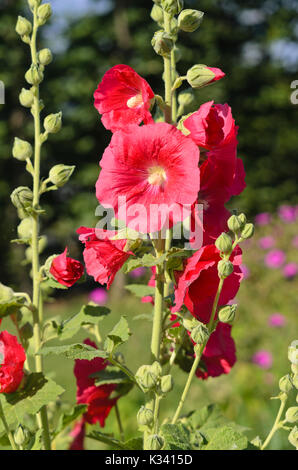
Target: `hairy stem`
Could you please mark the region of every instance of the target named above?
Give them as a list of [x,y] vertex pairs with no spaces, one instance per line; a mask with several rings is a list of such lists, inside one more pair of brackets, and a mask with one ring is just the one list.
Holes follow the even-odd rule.
[[263,444],[260,449],[260,450],[264,450],[268,445],[273,437],[275,433],[280,427],[280,420],[282,416],[286,403],[287,399],[282,399],[281,402],[275,421],[271,430]]

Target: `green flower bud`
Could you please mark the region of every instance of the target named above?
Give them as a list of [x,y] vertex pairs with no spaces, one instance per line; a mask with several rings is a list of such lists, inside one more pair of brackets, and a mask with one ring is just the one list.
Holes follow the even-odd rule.
[[279,380],[279,387],[281,391],[285,393],[289,393],[293,388],[293,384],[291,378],[289,374],[288,374],[284,376]]
[[162,8],[155,4],[152,9],[151,12],[151,17],[158,25],[162,27],[164,23],[164,16]]
[[246,239],[248,239],[252,237],[254,233],[254,225],[252,223],[248,223],[246,224],[245,224],[244,228],[241,232],[241,238]]
[[187,73],[186,77],[189,84],[192,88],[200,88],[208,84],[214,80],[215,76],[214,72],[204,65],[196,64],[187,71]]
[[40,5],[42,0],[28,0],[28,3],[31,9],[33,10],[35,6],[39,6]]
[[27,214],[27,210],[32,207],[33,198],[33,194],[31,190],[28,187],[20,186],[13,191],[10,197],[13,204],[17,209],[21,209],[25,211]]
[[149,426],[152,424],[154,417],[152,410],[149,409],[144,406],[142,406],[138,412],[137,417],[137,421],[139,425],[144,426]]
[[32,237],[32,222],[31,218],[26,217],[28,218],[24,218],[20,223],[17,228],[18,236],[22,239],[28,239]]
[[225,279],[226,278],[233,273],[233,269],[234,270],[232,262],[231,262],[227,260],[220,260],[218,263],[218,274],[221,279]]
[[60,130],[62,126],[62,112],[60,112],[56,114],[51,114],[46,117],[44,121],[44,126],[45,130],[49,133],[58,133]]
[[10,287],[6,286],[0,282],[0,303],[6,303],[10,302],[13,298],[14,297],[14,293],[12,289]]
[[58,164],[51,168],[50,172],[49,173],[49,178],[52,183],[58,187],[61,187],[65,185],[71,176],[75,168],[75,166],[67,166],[63,164]]
[[202,22],[204,14],[202,11],[195,10],[191,9],[185,9],[179,14],[178,21],[178,27],[182,30],[186,32],[193,32],[199,27]]
[[235,320],[235,316],[237,307],[237,305],[227,305],[225,306],[220,308],[218,316],[220,321],[224,323],[231,323]]
[[158,363],[160,362],[155,361],[150,367],[150,369],[152,373],[157,379],[161,377],[162,373],[162,369],[160,364]]
[[228,234],[223,232],[217,239],[215,242],[215,245],[218,250],[222,253],[224,254],[228,254],[231,253],[233,243],[231,238]]
[[38,57],[39,63],[44,66],[45,66],[51,63],[53,59],[52,53],[50,49],[46,48],[44,49],[43,49],[39,52]]
[[240,213],[242,214],[238,215],[238,218],[243,226],[246,224],[247,220],[247,219],[244,213]]
[[135,376],[137,381],[145,390],[149,390],[155,388],[157,380],[157,379],[156,375],[152,372],[151,367],[152,366],[147,365],[143,365],[137,371]]
[[25,18],[21,16],[18,16],[18,18],[15,30],[20,36],[29,36],[32,31],[32,26],[30,22]]
[[145,448],[149,450],[160,450],[162,447],[164,443],[164,441],[162,437],[156,434],[154,434],[148,436],[145,441]]
[[194,328],[191,332],[191,337],[193,341],[197,344],[204,344],[208,341],[210,334],[208,329],[207,326],[202,323],[199,324],[199,325]]
[[19,95],[19,99],[20,103],[22,106],[30,108],[33,104],[34,100],[34,97],[32,91],[26,89],[24,87]]
[[14,433],[14,439],[15,443],[19,446],[23,446],[27,444],[30,440],[30,435],[29,431],[20,424],[19,424],[17,428]]
[[13,157],[21,161],[25,161],[32,156],[33,150],[31,144],[28,142],[18,138],[15,138],[13,147],[12,151]]
[[175,15],[179,13],[183,8],[184,3],[183,0],[161,0],[161,6],[163,9],[165,11],[171,15]]
[[172,376],[170,375],[166,375],[161,378],[160,389],[162,393],[162,394],[166,394],[172,391],[174,385]]
[[190,315],[187,317],[183,317],[183,324],[184,328],[188,330],[188,331],[192,331],[198,324],[198,322],[195,318]]
[[296,448],[297,451],[298,447],[298,430],[297,426],[294,426],[294,427],[290,433],[288,437],[289,442]]
[[157,54],[165,57],[169,56],[170,53],[174,45],[174,42],[171,35],[166,32],[162,30],[158,30],[160,31],[156,31],[152,39],[151,43],[154,49]]
[[37,11],[38,21],[38,23],[40,26],[45,24],[50,18],[52,14],[51,4],[47,3],[40,6],[39,7]]
[[42,71],[35,65],[31,65],[30,69],[26,72],[25,77],[26,81],[30,84],[32,85],[36,85],[40,84],[43,80],[44,76]]
[[[288,351],[288,358],[291,363],[295,365],[298,365],[298,341],[295,341],[289,346]],[[296,345],[297,342],[297,347]]]
[[295,407],[290,407],[286,412],[285,417],[287,422],[290,423],[294,423],[298,421],[298,408],[297,406]]
[[189,88],[179,93],[178,97],[178,101],[179,105],[184,106],[184,107],[189,106],[193,103],[195,99],[194,94],[191,88]]
[[228,227],[233,233],[237,233],[241,228],[242,227],[242,223],[241,220],[239,220],[238,216],[234,215],[233,215],[228,219],[227,223]]

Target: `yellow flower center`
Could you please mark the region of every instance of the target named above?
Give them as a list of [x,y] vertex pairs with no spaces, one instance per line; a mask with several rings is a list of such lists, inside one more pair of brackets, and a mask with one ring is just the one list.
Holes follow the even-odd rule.
[[141,93],[140,93],[136,95],[127,100],[127,106],[130,108],[135,108],[143,104],[143,98]]
[[152,166],[154,167],[150,167],[148,171],[149,174],[148,179],[149,184],[155,185],[162,186],[167,179],[166,173],[165,171],[162,167],[158,166]]

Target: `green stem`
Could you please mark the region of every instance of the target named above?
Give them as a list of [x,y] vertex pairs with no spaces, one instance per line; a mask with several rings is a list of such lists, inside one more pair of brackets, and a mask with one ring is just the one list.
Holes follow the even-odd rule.
[[0,418],[2,422],[6,433],[10,442],[11,446],[13,450],[18,450],[17,446],[16,445],[12,434],[7,423],[4,413],[1,401],[1,398],[0,401]]
[[[172,123],[172,78],[171,57],[166,55],[164,58],[164,70],[165,92],[165,98],[166,108],[164,112],[165,114],[165,121],[168,123]],[[171,19],[170,15],[166,12],[164,12],[164,27],[166,32],[170,33],[171,29],[170,22],[171,24]]]
[[121,441],[123,441],[125,440],[124,431],[121,420],[120,412],[119,410],[118,403],[116,403],[115,406],[115,412],[118,425]]
[[153,425],[154,433],[156,434],[158,433],[159,421],[159,416],[160,404],[161,398],[160,396],[156,396],[155,400],[154,413],[154,418]]
[[275,421],[271,430],[263,444],[260,449],[260,450],[264,450],[267,447],[275,433],[280,427],[280,420],[284,410],[286,403],[287,399],[285,399],[281,401],[280,407]]

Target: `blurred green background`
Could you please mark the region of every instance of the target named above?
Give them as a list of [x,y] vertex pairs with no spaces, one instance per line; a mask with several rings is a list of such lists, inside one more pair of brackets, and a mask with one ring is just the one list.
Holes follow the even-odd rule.
[[[275,213],[281,204],[297,204],[298,135],[297,128],[298,105],[291,102],[291,83],[298,78],[298,0],[241,1],[237,0],[185,0],[185,6],[206,12],[201,28],[193,34],[182,33],[179,40],[182,56],[177,68],[182,75],[196,62],[222,68],[228,76],[214,86],[205,88],[197,94],[197,105],[211,99],[221,103],[229,102],[239,127],[239,154],[243,159],[247,174],[247,188],[229,207],[243,209],[251,218],[261,212]],[[93,105],[93,93],[106,70],[117,63],[127,63],[147,79],[155,92],[162,95],[162,61],[153,51],[150,42],[157,25],[150,19],[151,1],[147,0],[63,0],[52,0],[54,14],[49,25],[41,29],[40,47],[51,47],[56,59],[47,69],[41,92],[46,108],[45,113],[63,111],[63,131],[50,138],[43,151],[43,176],[56,163],[76,164],[75,174],[65,187],[44,197],[45,216],[42,223],[49,242],[44,256],[61,251],[67,243],[73,257],[81,258],[81,250],[74,230],[81,225],[95,225],[94,213],[97,203],[94,192],[94,185],[98,176],[98,163],[111,135],[105,130]],[[287,347],[297,334],[295,290],[298,286],[296,277],[286,278],[280,269],[270,269],[264,265],[264,252],[256,241],[267,232],[279,239],[275,242],[287,253],[287,262],[297,262],[297,247],[291,243],[297,231],[297,223],[286,224],[279,220],[259,229],[258,235],[245,251],[245,263],[251,271],[239,295],[240,320],[235,327],[239,361],[230,375],[193,387],[187,406],[191,409],[214,400],[219,401],[231,418],[254,429],[252,435],[259,434],[263,437],[273,420],[277,404],[268,398],[277,391],[277,377],[288,372]],[[11,157],[11,150],[14,137],[32,139],[33,132],[31,115],[18,104],[18,95],[24,84],[24,73],[30,64],[27,46],[19,40],[14,30],[17,14],[29,15],[25,0],[2,0],[0,7],[0,79],[5,83],[6,103],[0,107],[0,209],[2,214],[0,237],[0,280],[22,291],[29,286],[21,262],[24,256],[23,248],[9,243],[16,237],[17,216],[8,196],[16,186],[32,184],[22,164]],[[74,287],[66,297],[58,297],[59,303],[48,307],[48,315],[68,315],[78,311],[89,290],[96,286],[90,279],[83,287]],[[150,310],[150,306],[139,303],[129,295],[124,296],[119,286],[109,295],[114,311],[105,329],[115,323],[119,313],[130,316]],[[126,348],[127,359],[144,361],[144,336],[149,343],[150,324],[131,321],[134,335]],[[60,361],[56,371],[57,377],[67,388],[66,397],[74,401],[74,383],[69,362],[65,362],[65,371]],[[132,399],[120,402],[130,433],[134,425],[134,412],[142,398],[133,391]],[[259,350],[269,351],[274,361],[267,370],[252,363],[252,356]],[[281,312],[286,318],[285,326],[278,329],[268,327],[268,317],[275,312]],[[280,434],[273,442],[273,448],[285,448],[288,440]],[[183,381],[182,373],[178,373],[177,382],[181,388]],[[173,396],[169,406],[173,407],[177,398]],[[113,425],[112,416],[108,421],[108,428]],[[48,367],[58,363],[49,361]]]

